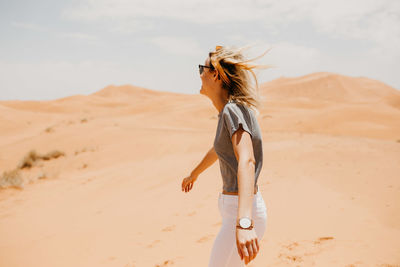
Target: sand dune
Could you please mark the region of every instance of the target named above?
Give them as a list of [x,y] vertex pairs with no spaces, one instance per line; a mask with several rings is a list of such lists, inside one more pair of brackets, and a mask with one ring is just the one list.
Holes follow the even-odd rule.
[[[159,266],[207,266],[212,244],[221,224],[216,198],[222,187],[218,162],[203,173],[189,193],[181,192],[181,182],[200,161],[212,144],[217,122],[217,112],[210,101],[203,96],[162,92],[129,85],[117,86],[111,85],[90,95],[75,95],[48,101],[0,101],[0,173],[17,169],[24,182],[19,187],[4,186],[0,191],[0,266],[122,266],[126,267]],[[381,82],[363,77],[352,77],[331,73],[321,72],[293,78],[282,77],[261,85],[261,95],[266,98],[258,118],[264,139],[264,163],[258,186],[267,204],[268,224],[259,255],[247,266],[400,266],[400,92]],[[31,149],[42,155],[57,149],[66,155],[48,160],[37,159],[31,168],[17,168]]]
[[362,77],[357,78],[326,72],[319,72],[296,78],[285,78],[283,77],[268,83],[266,83],[261,86],[263,93],[268,95],[271,100],[288,100],[286,99],[297,100],[302,99],[312,101],[323,101],[339,103],[371,103],[388,104],[400,110],[400,91],[397,90],[379,81]]

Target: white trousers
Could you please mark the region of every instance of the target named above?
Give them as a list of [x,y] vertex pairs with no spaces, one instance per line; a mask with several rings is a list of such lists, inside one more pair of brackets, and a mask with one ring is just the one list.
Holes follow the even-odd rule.
[[[236,241],[236,224],[238,205],[238,195],[227,195],[220,192],[218,199],[218,205],[222,220],[222,226],[214,242],[212,249],[208,267],[241,267],[245,266],[244,261],[240,259],[237,248]],[[262,254],[263,250],[260,244],[266,228],[267,216],[267,209],[262,195],[259,190],[253,197],[252,218],[254,221],[254,225],[260,247],[260,251]]]

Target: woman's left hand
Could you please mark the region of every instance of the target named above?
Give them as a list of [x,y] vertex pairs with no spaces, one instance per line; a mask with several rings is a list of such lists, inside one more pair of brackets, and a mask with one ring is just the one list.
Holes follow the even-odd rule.
[[259,250],[259,245],[256,233],[254,228],[250,230],[236,228],[236,240],[238,252],[241,259],[242,260],[244,259],[246,266],[248,262],[249,262],[255,258]]

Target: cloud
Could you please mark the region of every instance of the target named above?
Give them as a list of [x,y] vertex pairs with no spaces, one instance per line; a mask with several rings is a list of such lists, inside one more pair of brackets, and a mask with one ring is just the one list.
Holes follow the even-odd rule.
[[380,50],[385,50],[398,56],[400,52],[398,48],[400,43],[400,1],[384,0],[379,1],[371,0],[337,0],[335,1],[321,1],[317,2],[314,8],[310,9],[310,18],[318,31],[329,34],[329,36],[339,38],[359,39],[372,42],[380,48]]
[[[400,19],[400,2],[395,0],[339,0],[331,1],[309,0],[287,0],[283,1],[271,0],[255,0],[251,1],[231,0],[214,1],[210,0],[164,0],[84,0],[77,5],[64,10],[62,14],[62,18],[92,22],[103,20],[111,22],[114,29],[128,29],[141,30],[141,26],[150,29],[153,20],[172,19],[201,25],[235,22],[245,22],[258,23],[272,32],[278,33],[279,29],[291,23],[302,21],[310,21],[317,31],[336,37],[355,38],[369,40],[381,44],[382,39],[398,41],[399,37],[398,30],[393,33],[385,31],[389,23],[392,29],[399,29]],[[387,22],[382,23],[382,19]]]
[[91,41],[93,40],[97,40],[97,37],[93,35],[88,34],[79,32],[67,32],[63,33],[58,33],[58,36],[62,38],[74,39],[81,40],[87,40]]
[[283,41],[282,42],[268,43],[261,44],[261,42],[256,42],[260,44],[259,48],[253,51],[251,58],[262,54],[266,49],[271,48],[262,58],[257,60],[256,63],[259,64],[272,65],[272,68],[267,69],[255,70],[260,81],[266,81],[283,76],[295,76],[304,75],[313,72],[320,71],[322,58],[324,58],[323,54],[318,48],[309,46],[300,45]]
[[184,56],[198,56],[204,54],[204,51],[194,39],[185,37],[158,36],[153,38],[149,39],[149,41],[168,53],[173,54]]
[[[226,22],[234,20],[251,20],[262,15],[262,10],[268,8],[268,5],[260,4],[255,1],[250,5],[243,1],[233,0],[229,1],[223,0],[218,2],[207,0],[188,0],[184,1],[174,0],[165,1],[153,0],[134,0],[130,1],[126,0],[87,0],[80,2],[77,6],[66,9],[62,13],[62,17],[75,20],[95,21],[104,18],[117,18],[124,20],[127,18],[134,18],[138,19],[145,18],[168,18],[193,22],[198,23],[206,23],[210,24],[220,22]],[[241,14],[239,17],[237,14]]]
[[88,94],[96,91],[110,84],[130,84],[141,86],[141,82],[151,79],[150,75],[138,70],[112,62],[97,60],[86,60],[74,62],[63,60],[60,61],[48,60],[36,63],[28,63],[0,61],[0,71],[2,74],[0,77],[0,88],[2,88],[2,94],[0,98],[15,99],[23,100],[24,99],[38,100],[43,99],[52,99],[77,94]]
[[144,32],[152,30],[155,28],[155,22],[150,20],[143,19],[127,18],[128,19],[121,20],[117,20],[117,22],[113,22],[105,26],[112,32],[114,32],[122,34],[130,34],[140,32]]
[[[96,90],[113,83],[131,83],[139,86],[185,92],[192,87],[197,93],[200,83],[196,64],[203,62],[209,48],[212,49],[215,44],[226,44],[244,45],[250,42],[260,44],[251,55],[258,56],[269,47],[273,48],[257,63],[276,65],[274,69],[260,70],[261,80],[268,81],[274,77],[303,75],[316,71],[330,71],[348,75],[365,76],[377,79],[399,86],[398,72],[400,56],[400,1],[392,0],[338,0],[332,1],[310,0],[251,0],[247,1],[231,0],[212,1],[208,0],[164,0],[77,0],[73,5],[62,11],[61,18],[74,21],[74,23],[62,22],[62,28],[55,24],[46,24],[40,25],[27,22],[12,22],[12,27],[34,31],[50,31],[54,36],[46,35],[45,38],[58,37],[107,46],[106,52],[97,54],[99,60],[71,62],[71,54],[64,53],[64,47],[59,55],[64,61],[45,61],[48,51],[42,50],[43,62],[32,63],[10,62],[0,61],[0,87],[5,96],[14,96],[18,99],[28,98],[24,95],[15,95],[19,92],[32,93],[31,99],[37,96],[52,98],[79,93],[89,89]],[[128,56],[134,58],[135,64],[127,63],[125,46],[132,45],[139,49]],[[105,33],[103,29],[124,35],[135,33],[142,33],[127,38]],[[163,59],[157,68],[149,67],[156,56]],[[116,56],[103,61],[101,58],[112,52]],[[71,42],[61,42],[60,46],[53,46],[56,50]],[[14,51],[15,55],[9,57],[19,58],[20,51]],[[91,32],[84,29],[96,29],[95,35]],[[83,53],[75,56],[87,56],[91,53]],[[145,55],[143,51],[149,52],[150,57]],[[102,38],[102,42],[96,42],[97,38]]]
[[[390,57],[398,59],[400,55],[400,18],[400,1],[392,0],[339,0],[331,1],[309,0],[287,0],[283,1],[271,0],[255,0],[251,1],[229,0],[214,1],[210,0],[167,0],[163,1],[151,0],[83,0],[78,5],[70,7],[62,12],[62,18],[89,22],[106,21],[110,30],[122,33],[129,33],[141,31],[147,31],[155,28],[155,23],[163,19],[171,19],[195,24],[206,25],[230,23],[256,23],[267,30],[271,34],[278,35],[283,28],[291,24],[295,24],[299,22],[309,22],[315,30],[331,38],[337,38],[359,40],[369,42],[373,47],[370,55],[384,57],[390,62]],[[166,49],[171,53],[174,48],[172,44],[177,41],[160,38],[154,43],[164,42],[172,46]]]
[[[97,37],[93,35],[80,32],[55,32],[55,35],[62,38],[66,38],[70,39],[81,40],[92,41],[97,40]],[[34,31],[45,31],[49,32],[50,30],[47,28],[37,24],[32,23],[18,22],[13,21],[12,23],[11,21],[11,25],[17,28],[19,28]]]
[[11,25],[17,28],[26,29],[26,30],[39,31],[47,31],[47,28],[44,27],[33,23],[18,22],[14,21],[10,23],[12,24]]

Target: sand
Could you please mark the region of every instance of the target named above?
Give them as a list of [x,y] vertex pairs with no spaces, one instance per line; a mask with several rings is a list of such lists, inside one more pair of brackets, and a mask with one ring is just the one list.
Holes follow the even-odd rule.
[[[139,267],[146,266],[207,266],[212,245],[222,223],[216,200],[223,185],[217,162],[200,175],[192,190],[187,193],[181,191],[181,182],[201,160],[213,143],[217,120],[217,111],[206,96],[161,92],[129,85],[117,86],[111,85],[93,94],[72,96],[48,101],[0,101],[0,174],[15,169],[31,150],[44,154],[54,150],[63,152],[64,156],[35,162],[32,167],[19,170],[23,183],[18,187],[0,188],[0,267],[38,266],[42,267],[99,266]],[[283,77],[260,85],[264,105],[258,118],[263,137],[264,163],[258,182],[267,207],[267,229],[260,243],[260,254],[246,266],[400,266],[400,91],[382,83],[365,77],[352,77],[331,73],[321,72],[294,78]]]

